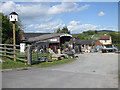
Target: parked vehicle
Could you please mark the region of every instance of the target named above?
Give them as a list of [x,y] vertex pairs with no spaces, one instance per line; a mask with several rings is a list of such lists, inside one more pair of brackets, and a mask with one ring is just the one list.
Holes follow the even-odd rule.
[[118,49],[116,45],[107,45],[101,48],[102,53],[113,52],[119,51],[118,50]]

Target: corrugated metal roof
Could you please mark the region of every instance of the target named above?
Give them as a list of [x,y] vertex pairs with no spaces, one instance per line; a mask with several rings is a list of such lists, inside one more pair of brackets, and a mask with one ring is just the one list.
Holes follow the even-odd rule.
[[94,45],[98,40],[85,40],[75,39],[75,42],[74,40],[75,44],[86,45],[86,44],[90,45]]
[[60,35],[64,35],[64,33],[54,33],[50,34],[47,34],[35,37],[31,38],[28,39],[29,42],[32,42],[45,40],[50,39],[55,37],[59,37]]
[[49,33],[23,33],[24,38],[27,39],[39,36],[47,34],[51,34]]

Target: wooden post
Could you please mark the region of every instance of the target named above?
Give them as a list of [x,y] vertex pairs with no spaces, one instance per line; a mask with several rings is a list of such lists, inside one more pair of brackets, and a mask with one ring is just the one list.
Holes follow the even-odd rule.
[[47,41],[46,46],[47,49],[48,47],[47,51],[48,57],[49,60],[49,43]]
[[38,46],[37,49],[37,61],[39,57],[38,56]]
[[60,35],[59,37],[59,49],[60,47]]
[[14,51],[13,49],[14,57],[14,61],[16,61],[15,48],[15,23],[13,23],[13,47]]
[[72,38],[72,50],[73,48],[73,36]]
[[4,45],[4,51],[5,51],[4,55],[6,56],[6,45]]
[[31,46],[29,44],[27,47],[27,62],[30,66],[31,64],[31,52],[32,54],[31,50]]

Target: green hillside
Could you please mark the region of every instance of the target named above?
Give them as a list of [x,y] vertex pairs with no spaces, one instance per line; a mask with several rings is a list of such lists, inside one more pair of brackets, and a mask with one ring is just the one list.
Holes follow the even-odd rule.
[[105,34],[110,35],[112,39],[112,43],[117,45],[119,50],[120,50],[120,32],[110,31],[112,30],[107,30],[95,31],[97,30],[93,31],[89,30],[90,31],[86,31],[82,33],[78,34],[73,34],[73,37],[79,39],[84,39],[82,40],[88,39],[92,39],[96,37],[100,37],[98,36],[103,35]]
[[88,39],[92,39],[96,37],[100,37],[98,36],[102,35],[106,34],[111,36],[112,38],[113,43],[118,44],[120,44],[120,32],[117,32],[109,30],[99,30],[101,31],[94,30],[96,31],[88,30],[90,31],[85,31],[79,34],[73,34],[73,38],[74,37],[78,39],[85,39],[83,40]]
[[98,36],[106,34],[108,35],[112,32],[97,32],[99,33],[95,33],[92,35],[87,34],[89,35],[85,35],[85,39],[92,39],[94,37],[100,37]]
[[[78,38],[79,37],[79,39],[92,39],[92,37],[99,37],[100,35],[104,35],[104,34],[110,35],[110,33],[115,33],[114,31],[110,31],[110,30],[109,31],[106,31],[106,30],[96,31],[96,30],[94,31],[89,30],[89,31],[85,31],[86,32],[80,33],[80,34],[73,34],[73,36]],[[117,33],[117,32],[116,33]]]

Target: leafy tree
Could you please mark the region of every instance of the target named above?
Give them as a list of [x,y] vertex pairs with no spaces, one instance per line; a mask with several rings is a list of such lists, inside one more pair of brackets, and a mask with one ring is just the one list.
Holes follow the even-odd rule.
[[83,34],[84,37],[89,35],[88,34],[88,33],[84,31]]
[[[11,21],[10,23],[8,16],[3,14],[4,13],[0,13],[0,16],[2,16],[2,21],[1,19],[2,23],[2,27],[1,25],[0,28],[2,32],[2,43],[8,44],[12,44],[13,42],[13,25]],[[19,19],[19,22],[16,22],[15,25],[16,41],[16,44],[19,44],[20,38],[20,31],[23,31],[21,30],[23,26],[22,25]]]
[[60,31],[60,27],[57,31],[57,33],[60,33],[61,29]]
[[108,34],[111,36],[112,40],[113,43],[116,44],[120,44],[120,33],[112,32]]
[[98,31],[96,30],[94,31],[90,30],[88,31],[84,31],[83,33],[85,36],[90,35],[98,34]]
[[84,31],[83,34],[85,36],[90,35],[94,35],[96,33],[94,31],[90,30],[88,31]]
[[95,30],[95,34],[98,34],[98,32],[99,31]]
[[87,35],[94,35],[95,32],[90,30],[86,32],[89,34]]
[[79,34],[79,39],[85,39],[83,35],[81,34]]
[[57,33],[66,33],[70,34],[70,32],[67,27],[68,26],[63,27],[61,31],[59,27],[58,31],[57,29]]

